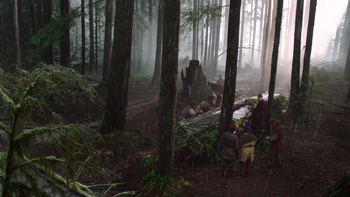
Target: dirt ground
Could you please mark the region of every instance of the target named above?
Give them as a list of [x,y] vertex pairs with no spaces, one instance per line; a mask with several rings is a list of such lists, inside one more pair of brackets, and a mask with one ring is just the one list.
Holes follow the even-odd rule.
[[[221,177],[219,162],[206,162],[196,161],[189,165],[175,164],[175,171],[192,185],[183,188],[182,193],[176,196],[320,196],[338,180],[343,174],[350,174],[350,159],[347,155],[350,145],[350,106],[342,104],[345,93],[341,96],[341,91],[329,94],[332,102],[322,101],[318,99],[312,100],[310,115],[310,129],[298,129],[290,132],[286,124],[284,132],[284,142],[281,154],[283,162],[283,167],[275,167],[269,170],[259,167],[267,153],[256,155],[253,164],[253,170],[249,177],[243,178],[236,174],[233,178]],[[142,178],[146,174],[145,169],[136,163],[136,158],[155,155],[157,151],[158,123],[158,112],[154,109],[157,105],[159,93],[158,88],[150,85],[150,78],[144,77],[131,78],[129,85],[127,120],[131,133],[141,139],[141,143],[125,137],[123,141],[105,145],[104,149],[113,151],[113,156],[106,158],[101,158],[100,165],[106,173],[96,172],[81,177],[80,181],[86,184],[91,184],[111,182],[121,182],[127,185],[114,190],[111,194],[123,191],[134,191],[141,196],[145,196],[142,189],[145,184]],[[105,100],[107,96],[107,89],[95,87],[102,99],[92,104],[79,106],[74,108],[66,107],[65,115],[68,122],[84,124],[97,129],[103,118]],[[237,83],[238,99],[257,95],[255,86],[259,84],[250,80],[242,80]],[[178,93],[177,113],[189,103],[189,99]],[[222,94],[222,86],[213,86],[214,92]],[[162,196],[162,194],[155,192],[148,196]],[[236,161],[235,169],[238,174],[239,167]],[[333,104],[341,104],[340,108]],[[181,87],[181,81],[179,81],[179,87]],[[280,88],[276,87],[277,93]]]

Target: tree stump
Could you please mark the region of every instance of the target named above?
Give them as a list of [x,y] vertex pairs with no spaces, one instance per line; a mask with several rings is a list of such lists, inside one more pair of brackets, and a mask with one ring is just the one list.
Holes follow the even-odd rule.
[[207,99],[209,95],[214,95],[215,97],[215,94],[211,88],[208,84],[206,77],[203,73],[201,65],[200,65],[198,60],[191,60],[189,63],[189,67],[187,68],[186,66],[186,75],[185,77],[182,69],[181,72],[181,77],[183,85],[183,95],[188,97],[193,100],[197,103],[197,105],[201,102]]

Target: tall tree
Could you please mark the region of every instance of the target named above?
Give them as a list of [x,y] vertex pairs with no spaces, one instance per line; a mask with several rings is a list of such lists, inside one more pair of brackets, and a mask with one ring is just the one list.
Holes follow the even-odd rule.
[[293,60],[292,65],[291,83],[289,107],[291,116],[291,120],[295,121],[298,115],[298,110],[300,107],[298,100],[299,94],[298,96],[299,91],[300,79],[300,68],[301,44],[302,28],[303,10],[304,0],[297,0],[296,15],[295,25],[294,44]]
[[194,0],[193,3],[193,30],[192,47],[192,60],[197,60],[198,57],[197,56],[198,54],[196,50],[197,40],[197,19],[198,21],[197,16],[197,1],[199,0]]
[[162,59],[161,80],[159,103],[160,104],[159,119],[158,149],[159,156],[159,173],[164,176],[169,175],[173,172],[174,151],[175,139],[175,118],[177,98],[177,91],[176,87],[178,64],[179,38],[180,10],[180,0],[164,0],[164,13],[168,13],[164,15],[163,24],[163,39],[167,41],[163,43]]
[[339,62],[342,66],[343,65],[347,62],[347,52],[350,41],[350,39],[348,35],[350,34],[350,3],[348,3],[346,12],[344,24],[342,33],[342,37],[340,46],[339,55]]
[[95,45],[95,52],[94,50],[95,54],[95,72],[97,75],[98,61],[98,4],[96,0],[95,5],[95,43],[94,41]]
[[14,12],[13,17],[14,15],[15,31],[16,38],[17,50],[17,66],[21,66],[20,61],[21,63],[20,54],[20,50],[19,33],[18,16],[18,7],[17,0],[14,0]]
[[155,63],[154,72],[152,80],[152,85],[157,85],[159,84],[161,65],[161,60],[162,48],[163,32],[162,34],[163,28],[163,4],[164,0],[159,0],[158,10],[157,35],[156,52]]
[[[277,13],[275,23],[275,28],[274,41],[272,57],[271,66],[271,71],[269,88],[268,103],[268,111],[267,120],[270,120],[271,117],[273,117],[272,111],[275,88],[276,77],[277,69],[278,57],[280,38],[280,34],[282,21],[283,1],[284,0],[278,0],[277,7]],[[267,128],[269,131],[269,126],[267,123],[268,128]]]
[[254,66],[255,54],[254,55],[255,51],[255,47],[256,35],[256,27],[257,19],[258,3],[256,0],[254,10],[254,16],[253,31],[252,49],[251,52],[252,50],[251,55],[251,64],[252,68]]
[[82,49],[81,53],[82,59],[82,71],[81,69],[83,76],[85,73],[86,62],[85,49],[86,44],[85,37],[85,4],[85,0],[81,0],[81,14],[82,12],[81,18],[82,40]]
[[[50,0],[45,0],[44,3],[45,16],[45,20],[44,21],[45,25],[52,21],[52,1]],[[53,64],[53,45],[51,44],[49,44],[46,49],[45,52],[45,56],[44,58],[47,64]]]
[[241,0],[230,0],[229,24],[228,29],[228,36],[227,55],[225,73],[225,79],[224,88],[223,101],[220,118],[220,122],[218,134],[217,139],[219,141],[223,133],[227,131],[232,121],[232,117],[234,110],[234,104],[236,88],[237,63],[238,55],[239,32],[240,14],[241,4]]
[[[214,58],[211,73],[211,75],[214,76],[216,75],[218,60],[219,44],[220,38],[221,22],[221,12],[220,10],[220,15],[216,20],[217,26],[215,36],[216,34],[215,43],[214,54]],[[219,7],[221,11],[222,9],[222,0],[219,0]]]
[[243,60],[242,62],[243,56],[243,48],[244,36],[244,32],[245,16],[245,10],[246,0],[243,0],[242,10],[241,15],[242,13],[242,19],[241,17],[242,22],[241,23],[241,31],[240,36],[241,36],[240,40],[239,57],[239,63],[238,67],[239,69],[243,67],[242,66]]
[[99,132],[103,134],[108,134],[115,130],[123,131],[127,130],[126,113],[128,90],[128,85],[130,73],[130,68],[132,33],[133,22],[134,0],[130,0],[126,1],[122,0],[116,0],[116,7],[115,20],[114,35],[110,73],[110,77],[108,81],[108,93],[105,113],[103,121]]
[[148,67],[151,63],[151,62],[153,51],[153,1],[151,0],[149,0],[149,19],[148,40],[148,48],[147,63]]
[[113,9],[113,0],[106,0],[106,7],[105,14],[106,12],[105,25],[105,37],[104,48],[103,65],[103,69],[101,85],[107,84],[109,71],[111,62],[111,45],[112,36],[111,38],[112,29],[112,25],[113,19],[112,21]]
[[65,66],[66,67],[70,67],[70,47],[69,22],[68,18],[67,18],[69,14],[69,0],[60,0],[60,4],[61,18],[64,22],[64,24],[61,29],[63,33],[62,37],[61,38],[61,55],[60,59],[61,65]]
[[306,44],[305,52],[304,57],[303,67],[302,78],[302,82],[300,88],[300,92],[303,97],[303,100],[301,101],[304,101],[305,95],[308,89],[309,79],[310,62],[311,58],[312,43],[313,39],[314,28],[315,18],[316,12],[317,0],[311,0],[310,5],[309,17],[307,33]]
[[[272,0],[268,0],[268,1],[266,4],[266,9],[265,14],[266,12],[266,16],[265,20],[266,20],[264,29],[263,38],[262,53],[260,65],[261,74],[260,91],[261,92],[265,92],[265,87],[266,69],[266,63],[268,47],[269,39],[269,34],[271,23],[271,16],[272,4]],[[268,6],[267,4],[268,2]]]
[[90,55],[89,59],[90,63],[90,73],[93,73],[94,63],[94,32],[94,28],[93,11],[93,4],[92,0],[89,0],[89,30],[90,46],[90,50],[89,55]]

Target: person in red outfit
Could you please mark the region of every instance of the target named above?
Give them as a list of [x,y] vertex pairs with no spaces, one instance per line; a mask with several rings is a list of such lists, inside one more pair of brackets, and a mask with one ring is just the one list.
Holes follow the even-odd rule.
[[280,155],[280,151],[282,147],[283,133],[283,132],[280,121],[276,119],[273,123],[273,131],[271,135],[265,138],[270,141],[270,146],[269,155],[267,159],[267,161],[265,165],[262,165],[263,168],[270,168],[273,166],[283,167],[282,166],[282,164]]

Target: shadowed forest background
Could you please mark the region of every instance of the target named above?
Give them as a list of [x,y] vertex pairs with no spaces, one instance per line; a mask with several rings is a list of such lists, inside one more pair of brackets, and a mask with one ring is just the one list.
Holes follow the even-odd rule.
[[[1,196],[201,196],[349,196],[350,160],[346,155],[349,148],[350,129],[350,3],[345,0],[129,0],[0,0],[0,135],[0,168]],[[220,175],[221,152],[217,148],[218,141],[231,123],[233,112],[246,104],[254,109],[257,94],[263,94],[268,102],[268,119],[277,118],[281,120],[284,134],[282,153],[283,167],[266,170],[259,167],[269,153],[269,144],[263,138],[270,133],[268,125],[255,147],[255,158],[251,176],[244,178],[237,176],[230,178]],[[212,125],[195,134],[188,133],[179,121],[178,115],[194,99],[198,104],[212,94],[223,95],[223,103],[216,118],[207,119]],[[235,119],[237,126],[241,130],[244,121]],[[217,83],[220,75],[224,78],[224,83]],[[235,172],[239,172],[239,164],[236,160]]]

